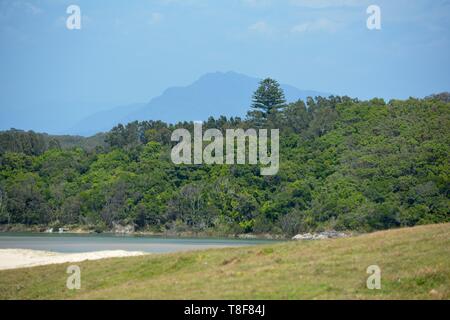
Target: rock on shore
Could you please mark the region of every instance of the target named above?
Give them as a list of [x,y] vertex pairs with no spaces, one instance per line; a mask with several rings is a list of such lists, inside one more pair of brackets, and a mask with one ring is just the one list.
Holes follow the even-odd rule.
[[349,237],[349,235],[344,233],[333,230],[329,230],[331,231],[326,231],[318,233],[309,233],[299,234],[293,237],[292,240],[320,240],[327,239],[342,238]]

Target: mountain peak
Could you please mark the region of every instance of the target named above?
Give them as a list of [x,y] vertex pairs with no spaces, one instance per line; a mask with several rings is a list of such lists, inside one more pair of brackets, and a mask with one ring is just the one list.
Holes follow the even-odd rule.
[[[109,123],[126,123],[137,120],[161,120],[170,123],[175,123],[181,121],[190,121],[205,120],[211,116],[216,118],[222,115],[229,117],[244,117],[251,106],[253,93],[257,88],[261,79],[232,71],[217,71],[202,75],[199,79],[187,86],[181,87],[171,87],[167,89],[159,96],[154,98],[147,104],[134,109],[126,108],[112,109],[109,115],[104,114],[85,120],[91,123],[93,118],[97,122],[91,133],[98,132],[100,128],[105,128],[105,123],[101,124],[101,119],[109,119]],[[294,102],[300,99],[304,100],[309,96],[329,96],[321,92],[300,90],[293,86],[280,84],[288,102]],[[74,128],[71,133],[80,133]],[[123,113],[129,110],[125,117]]]
[[232,71],[225,71],[227,72],[219,71],[215,71],[217,72],[213,72],[207,73],[201,76],[197,81],[208,81],[220,79],[231,79],[246,78],[250,78],[249,76]]

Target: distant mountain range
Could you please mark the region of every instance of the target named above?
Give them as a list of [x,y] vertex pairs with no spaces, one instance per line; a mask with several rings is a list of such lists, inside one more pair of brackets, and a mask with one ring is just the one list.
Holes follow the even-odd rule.
[[102,132],[106,132],[110,130],[115,126],[120,123],[126,123],[131,122],[125,120],[130,114],[138,111],[143,108],[148,104],[144,103],[136,103],[128,105],[116,107],[112,109],[95,113],[87,117],[80,121],[66,133],[72,135],[91,136],[97,133]]
[[[253,92],[257,89],[260,79],[233,72],[217,72],[206,74],[190,85],[183,87],[173,87],[166,90],[159,96],[154,98],[148,103],[127,105],[96,113],[84,119],[66,133],[86,136],[101,132],[107,131],[119,123],[126,123],[136,120],[160,120],[170,123],[175,123],[181,121],[197,121],[206,120],[209,116],[218,117],[222,115],[229,117],[245,116],[250,107]],[[301,90],[289,85],[281,84],[288,102],[293,102],[299,99],[305,100],[309,96],[329,96],[329,93],[307,90]]]

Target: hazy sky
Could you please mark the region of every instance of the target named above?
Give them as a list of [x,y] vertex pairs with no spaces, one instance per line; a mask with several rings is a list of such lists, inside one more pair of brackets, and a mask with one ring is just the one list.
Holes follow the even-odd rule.
[[[258,77],[270,76],[299,88],[344,94],[362,98],[423,96],[431,93],[450,90],[450,0],[159,0],[0,0],[0,118],[0,129],[11,126],[24,114],[33,115],[38,119],[47,110],[56,110],[48,121],[57,122],[63,107],[66,116],[76,119],[97,110],[135,102],[146,102],[169,86],[189,84],[205,73],[215,71],[234,71]],[[366,10],[371,3],[381,6],[382,31],[369,31],[366,26],[367,15]],[[67,30],[66,25],[66,8],[72,4],[80,5],[82,18],[82,30]]]

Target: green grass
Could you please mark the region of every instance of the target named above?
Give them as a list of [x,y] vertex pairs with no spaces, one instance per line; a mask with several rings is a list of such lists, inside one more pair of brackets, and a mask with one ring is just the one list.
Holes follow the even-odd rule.
[[[66,269],[69,264],[47,266],[0,272],[0,299],[7,299],[450,299],[450,223],[373,233],[353,238],[307,242],[291,242],[252,247],[220,249],[183,253],[103,260],[79,263],[82,271],[82,289],[73,291],[66,289]],[[371,265],[378,265],[382,272],[382,290],[368,290],[366,286],[366,268]]]

